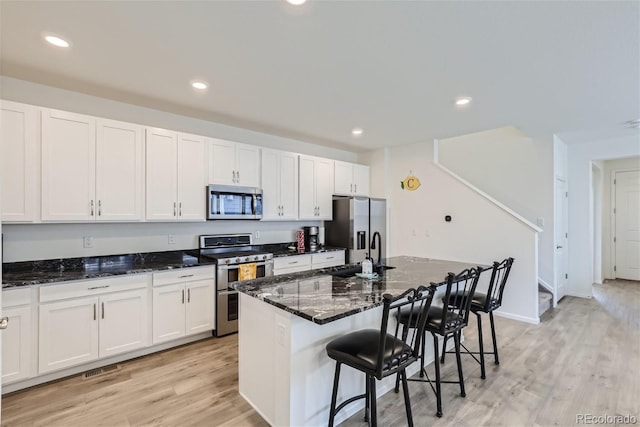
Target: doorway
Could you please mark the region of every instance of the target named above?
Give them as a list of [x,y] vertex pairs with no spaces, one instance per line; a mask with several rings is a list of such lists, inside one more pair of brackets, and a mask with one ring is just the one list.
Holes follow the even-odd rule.
[[614,209],[615,227],[614,247],[615,255],[614,272],[615,278],[640,281],[640,171],[621,171],[615,173],[615,205]]
[[555,189],[555,214],[554,233],[555,253],[554,252],[555,261],[556,302],[565,296],[568,280],[568,197],[567,182],[562,178],[556,176]]

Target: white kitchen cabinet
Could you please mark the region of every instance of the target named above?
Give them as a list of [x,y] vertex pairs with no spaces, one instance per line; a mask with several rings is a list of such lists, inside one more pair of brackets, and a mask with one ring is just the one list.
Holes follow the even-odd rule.
[[30,289],[18,289],[14,290],[3,291],[3,315],[9,318],[8,328],[2,331],[2,383],[7,384],[31,377],[32,336],[33,336],[31,317],[32,315],[31,308]]
[[94,118],[83,115],[48,109],[43,109],[42,114],[42,220],[61,221],[89,221],[94,219],[96,210],[95,187],[95,158],[96,122]]
[[135,124],[103,119],[97,119],[96,155],[96,188],[95,195],[97,206],[95,210],[95,219],[101,221],[143,221],[144,189],[144,150],[143,127]]
[[303,271],[307,271],[311,269],[311,255],[307,254],[302,254],[300,255],[294,255],[282,257],[278,257],[274,258],[274,266],[273,270],[275,275],[279,275],[299,272]]
[[142,127],[137,125],[92,117],[50,109],[43,109],[42,117],[42,221],[137,221],[142,219],[143,197],[143,150]]
[[331,251],[311,254],[311,269],[317,269],[343,265],[345,264],[345,251],[338,251]]
[[153,281],[153,343],[155,344],[203,332],[214,330],[215,308],[214,302],[215,280],[215,268],[206,267],[198,269],[193,268],[168,272],[155,273]]
[[335,161],[334,172],[334,194],[352,196],[369,196],[369,167],[364,165],[338,161]]
[[39,191],[38,177],[40,172],[39,160],[40,126],[40,113],[38,108],[34,106],[1,100],[0,105],[0,178],[1,216],[2,222],[32,222],[38,219],[37,204],[40,196]]
[[262,149],[262,169],[263,211],[263,220],[295,220],[298,216],[298,154],[283,151]]
[[210,143],[209,154],[209,177],[212,184],[218,184],[251,187],[260,187],[260,148],[256,146],[217,139],[212,139]]
[[334,164],[334,160],[310,156],[300,155],[299,160],[299,220],[332,220],[332,204]]
[[39,374],[50,372],[133,350],[149,345],[148,285],[150,275],[135,275],[125,277],[73,282],[40,287],[39,324],[38,332],[39,352]]
[[147,128],[146,161],[146,220],[165,221],[204,221],[206,217],[206,203],[205,190],[207,182],[206,171],[206,138],[194,135],[180,134],[176,132],[154,128]]
[[39,373],[41,374],[94,360],[99,357],[98,336],[98,297],[89,297],[47,304],[39,306]]

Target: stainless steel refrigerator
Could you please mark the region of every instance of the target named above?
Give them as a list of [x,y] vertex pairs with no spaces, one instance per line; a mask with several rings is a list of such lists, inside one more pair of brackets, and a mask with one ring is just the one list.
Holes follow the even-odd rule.
[[[343,247],[347,248],[346,263],[360,263],[368,256],[373,258],[374,263],[379,262],[378,255],[379,250],[383,260],[386,256],[386,200],[362,197],[344,197],[334,196],[333,203],[333,220],[324,222],[325,232],[325,244],[330,246]],[[375,249],[371,249],[372,238],[377,231],[380,235],[380,239],[376,238]]]

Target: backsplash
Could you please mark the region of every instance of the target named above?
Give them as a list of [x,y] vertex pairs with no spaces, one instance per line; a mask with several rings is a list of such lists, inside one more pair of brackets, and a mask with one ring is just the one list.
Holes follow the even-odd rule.
[[[192,223],[120,223],[98,224],[94,223],[80,224],[2,224],[3,241],[2,262],[8,262],[107,255],[146,252],[194,249],[199,247],[198,236],[204,234],[253,233],[254,243],[259,244],[291,242],[296,239],[295,232],[305,226],[323,226],[322,221],[265,222],[257,221],[234,221],[227,220]],[[92,247],[84,247],[87,243]]]

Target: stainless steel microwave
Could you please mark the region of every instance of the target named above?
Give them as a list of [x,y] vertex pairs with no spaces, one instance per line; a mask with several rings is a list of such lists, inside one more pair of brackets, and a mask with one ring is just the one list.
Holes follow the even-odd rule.
[[221,185],[209,185],[207,189],[207,210],[208,208],[207,217],[209,220],[230,219],[262,219],[262,190],[254,187],[244,187]]

